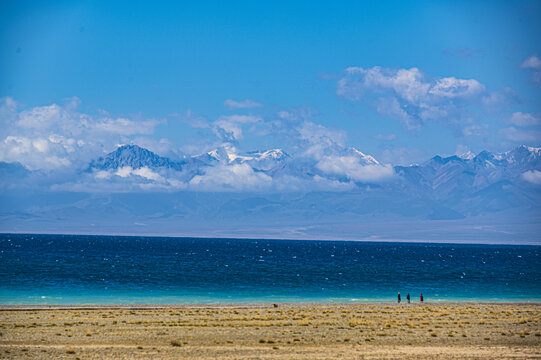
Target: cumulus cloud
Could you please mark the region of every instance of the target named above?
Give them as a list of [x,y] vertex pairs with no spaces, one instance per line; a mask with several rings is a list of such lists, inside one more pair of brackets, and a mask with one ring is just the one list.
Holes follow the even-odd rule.
[[514,127],[508,127],[500,130],[500,135],[507,139],[515,142],[524,143],[537,142],[541,141],[541,131],[533,130],[518,129]]
[[517,112],[513,113],[509,121],[513,124],[517,126],[525,127],[530,126],[537,126],[541,125],[541,118],[539,115],[535,115],[531,113],[528,113]]
[[508,87],[504,87],[498,90],[490,92],[482,97],[482,104],[487,111],[492,112],[499,111],[506,108],[510,107],[510,106],[521,102],[520,98],[515,91]]
[[508,121],[514,125],[500,130],[500,136],[508,140],[521,143],[537,143],[541,141],[541,133],[540,129],[541,123],[541,119],[538,114],[516,112],[511,115]]
[[54,104],[23,109],[11,98],[5,98],[0,101],[0,161],[19,162],[31,169],[44,169],[49,170],[61,167],[76,165],[80,162],[83,167],[90,158],[99,154],[106,148],[110,148],[134,135],[148,135],[153,133],[156,126],[163,122],[153,119],[134,120],[122,117],[115,118],[103,113],[97,116],[82,113],[77,111],[77,107],[80,102],[78,98],[74,98],[62,105]]
[[440,79],[427,91],[431,94],[441,97],[453,98],[464,97],[469,97],[474,96],[484,91],[485,89],[484,85],[480,84],[477,80],[473,79],[463,80],[465,79],[458,79],[454,77],[450,77],[446,78]]
[[[4,98],[0,103],[1,123],[6,126],[0,127],[0,161],[18,161],[30,169],[55,170],[47,174],[70,170],[70,175],[52,185],[55,190],[89,191],[177,190],[182,189],[197,191],[270,191],[325,190],[341,191],[355,187],[357,182],[382,182],[393,176],[392,166],[380,164],[373,158],[347,146],[347,135],[344,131],[327,127],[311,121],[312,110],[306,107],[279,110],[274,114],[266,117],[248,114],[233,114],[220,116],[213,122],[195,115],[190,111],[183,115],[175,115],[194,127],[208,129],[208,134],[216,137],[208,146],[217,146],[204,151],[218,150],[218,161],[212,155],[189,158],[175,151],[176,146],[166,139],[158,139],[152,135],[156,127],[163,122],[158,120],[113,116],[104,111],[95,116],[77,111],[79,101],[75,98],[63,103],[22,109],[12,98]],[[90,162],[114,149],[117,144],[128,144],[140,145],[176,160],[180,165],[174,168],[146,166],[138,167],[126,166],[118,168],[87,170]],[[278,140],[289,145],[293,155],[278,159],[266,160],[265,165],[253,159],[254,153],[242,153],[237,148],[248,133],[258,136],[270,134]],[[447,85],[441,85],[437,91],[449,93],[460,90],[449,90]]]
[[237,101],[230,99],[228,99],[224,101],[224,106],[229,109],[246,109],[262,107],[264,105],[263,104],[250,99],[245,99],[241,101]]
[[[125,166],[118,169],[114,174],[120,177],[124,178],[132,175],[136,175],[148,180],[163,182],[165,179],[160,175],[149,168],[145,166],[137,169],[133,169],[129,166]],[[98,172],[97,177],[101,177],[100,174],[102,172]]]
[[95,170],[91,172],[85,172],[75,181],[70,180],[64,183],[55,184],[54,190],[63,190],[91,192],[120,192],[148,190],[152,191],[156,190],[163,191],[180,190],[185,189],[187,185],[183,178],[183,174],[175,170],[162,168],[151,168],[144,166],[137,168],[130,166],[125,166],[114,169],[104,170]]
[[537,185],[541,185],[541,171],[535,170],[530,170],[532,171],[527,171],[522,174],[522,178],[527,181],[533,184]]
[[266,174],[261,172],[257,172],[247,164],[234,164],[230,165],[222,163],[216,166],[207,167],[204,174],[193,177],[189,182],[190,189],[199,190],[209,190],[214,191],[218,190],[227,191],[250,191],[268,189],[272,186],[272,178]]
[[534,54],[525,59],[521,64],[521,67],[524,68],[535,69],[537,70],[541,69],[541,60],[538,56]]
[[[218,159],[217,163],[204,169],[202,174],[196,174],[188,183],[188,189],[214,191],[254,191],[267,190],[288,191],[312,189],[343,190],[355,186],[354,182],[376,182],[383,181],[393,176],[393,171],[391,165],[381,165],[373,158],[347,146],[347,134],[343,131],[311,122],[312,110],[306,107],[278,110],[274,116],[234,115],[222,116],[208,125],[221,143],[216,150],[209,151],[212,157]],[[292,151],[293,157],[287,159],[274,170],[272,164],[264,166],[266,173],[251,160],[244,162],[249,156],[238,155],[238,141],[242,140],[247,127],[253,136],[270,135],[278,137],[290,145],[288,152]],[[335,166],[331,167],[332,162],[336,162]]]
[[216,135],[221,139],[225,141],[237,141],[243,139],[243,125],[258,123],[263,119],[259,116],[247,115],[230,115],[228,116],[222,116],[217,120],[213,124],[213,130]]
[[377,66],[372,68],[352,67],[345,70],[345,75],[337,82],[337,94],[353,101],[364,102],[373,106],[382,114],[399,119],[410,129],[416,128],[429,121],[442,121],[454,123],[464,122],[468,119],[467,110],[468,105],[480,102],[482,95],[486,92],[485,86],[474,79],[460,79],[455,77],[435,78],[429,78],[417,68],[403,69],[391,69]]
[[532,80],[535,84],[540,85],[541,85],[541,59],[535,54],[534,54],[525,59],[521,64],[521,68],[529,69],[532,70]]
[[124,135],[126,136],[138,134],[152,134],[155,128],[160,122],[156,120],[139,121],[138,122],[123,118],[113,119],[107,118],[98,120],[94,126],[96,131],[114,134]]
[[351,156],[324,156],[316,165],[317,168],[328,174],[333,174],[346,177],[354,181],[363,182],[379,182],[390,178],[395,174],[392,166],[388,165],[370,164],[366,165],[362,164],[359,157]]
[[304,121],[295,129],[298,131],[299,139],[307,142],[312,147],[316,145],[319,147],[326,147],[337,146],[344,147],[347,136],[344,131],[336,129],[330,129],[321,125],[308,121]]

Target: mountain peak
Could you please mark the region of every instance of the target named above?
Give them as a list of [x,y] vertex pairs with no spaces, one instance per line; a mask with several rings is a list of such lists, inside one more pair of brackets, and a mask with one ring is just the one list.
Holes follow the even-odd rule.
[[92,162],[90,167],[101,170],[117,169],[128,166],[134,169],[145,167],[151,168],[164,167],[178,169],[180,169],[180,164],[174,163],[168,158],[160,156],[145,148],[135,145],[130,144],[128,145],[120,145],[115,151],[111,152],[95,161]]
[[459,158],[463,160],[471,160],[476,156],[473,152],[469,151],[467,151],[463,153],[457,155],[458,157]]
[[353,154],[359,157],[367,164],[371,164],[378,165],[379,163],[375,158],[360,151],[353,147],[351,147],[350,150]]
[[443,157],[439,155],[437,155],[433,157],[426,163],[433,163],[442,165],[446,164],[450,162],[462,162],[466,159],[464,159],[456,155],[454,155],[447,157]]
[[256,151],[248,152],[247,154],[256,158],[260,160],[267,159],[272,159],[277,160],[289,157],[290,156],[281,149],[277,148],[275,149],[271,149],[263,151]]

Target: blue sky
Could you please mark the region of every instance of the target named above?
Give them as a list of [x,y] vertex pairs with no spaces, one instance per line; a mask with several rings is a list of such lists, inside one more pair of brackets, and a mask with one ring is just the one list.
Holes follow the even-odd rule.
[[[482,150],[504,151],[520,144],[541,145],[541,3],[537,1],[323,2],[209,2],[3,1],[0,6],[0,96],[3,100],[3,160],[36,164],[33,152],[8,149],[6,138],[31,139],[37,127],[15,119],[25,111],[35,110],[34,120],[53,104],[98,122],[117,137],[102,145],[110,151],[117,142],[138,142],[162,154],[197,153],[232,139],[241,150],[281,147],[290,150],[296,140],[275,133],[268,124],[290,113],[341,137],[347,145],[373,155],[384,163],[399,164],[421,161],[433,155]],[[55,129],[54,134],[90,143],[97,134],[80,134],[62,127]],[[40,144],[36,151],[52,147]]]

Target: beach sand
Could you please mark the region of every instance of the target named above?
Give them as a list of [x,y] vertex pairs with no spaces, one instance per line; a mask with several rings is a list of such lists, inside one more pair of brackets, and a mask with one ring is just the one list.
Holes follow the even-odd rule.
[[91,307],[0,307],[0,359],[278,359],[508,359],[541,359],[541,304],[430,304],[280,304],[218,305]]

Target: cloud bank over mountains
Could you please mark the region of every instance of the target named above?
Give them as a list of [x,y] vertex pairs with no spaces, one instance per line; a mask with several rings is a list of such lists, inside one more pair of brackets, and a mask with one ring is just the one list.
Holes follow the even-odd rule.
[[539,219],[541,199],[541,149],[521,146],[507,152],[494,154],[486,151],[473,155],[443,157],[436,156],[420,164],[407,166],[382,165],[374,158],[349,147],[335,157],[328,156],[318,160],[304,157],[295,158],[279,149],[241,153],[231,148],[220,148],[210,152],[177,160],[161,156],[136,145],[122,145],[112,152],[94,160],[83,170],[64,172],[31,171],[18,163],[0,162],[0,220],[4,231],[28,231],[102,233],[138,234],[304,238],[455,241],[463,242],[539,243]]
[[[11,97],[0,98],[0,161],[19,162],[29,169],[53,170],[84,166],[99,154],[107,154],[119,144],[138,144],[158,153],[178,159],[197,155],[220,148],[239,149],[234,151],[240,152],[278,147],[297,158],[311,159],[317,169],[347,176],[356,181],[375,180],[391,176],[388,164],[363,164],[348,152],[350,139],[344,130],[316,122],[314,115],[318,110],[304,106],[299,108],[280,108],[275,105],[269,106],[249,98],[239,100],[227,99],[223,102],[224,112],[211,119],[197,114],[190,109],[178,117],[150,118],[141,115],[115,116],[103,110],[91,114],[79,111],[81,102],[78,98],[65,99],[62,103],[30,107],[24,106]],[[541,146],[541,118],[539,113],[511,110],[521,100],[513,90],[507,87],[494,90],[475,79],[450,76],[432,76],[416,68],[390,68],[375,66],[370,68],[360,67],[347,67],[336,81],[336,96],[353,105],[371,108],[382,116],[399,121],[403,126],[404,134],[422,133],[422,129],[432,124],[447,126],[461,148],[483,141],[499,148],[515,145]],[[404,136],[397,135],[396,129],[389,134],[376,133],[368,137],[386,143],[380,157],[391,164],[404,163],[403,153],[416,153],[413,147],[399,151],[396,145]],[[175,140],[176,134],[167,130],[178,121],[200,131],[198,140],[183,144]],[[535,54],[520,63],[520,69],[538,71],[539,59]],[[497,115],[499,122],[486,120]],[[268,139],[272,139],[274,146],[268,146]]]
[[[54,104],[19,110],[19,106],[12,98],[4,98],[0,109],[4,126],[1,134],[0,161],[20,163],[28,169],[68,174],[65,184],[68,188],[83,190],[86,184],[90,189],[114,191],[118,178],[127,180],[134,176],[145,179],[152,183],[138,185],[151,189],[186,189],[210,191],[277,190],[350,188],[355,181],[368,182],[384,181],[394,175],[391,165],[378,163],[374,158],[347,146],[345,132],[325,127],[309,120],[309,114],[303,109],[282,110],[267,120],[260,115],[244,114],[223,115],[214,121],[208,121],[189,114],[191,122],[195,118],[194,127],[210,130],[215,138],[201,148],[200,153],[190,154],[180,152],[165,138],[157,140],[152,136],[157,126],[166,124],[165,120],[113,117],[103,111],[96,116],[78,112],[79,99],[71,99],[63,105]],[[116,169],[105,168],[91,174],[86,172],[89,163],[124,143],[140,143],[156,151],[175,156],[176,166],[171,160],[139,151],[128,156],[146,156],[152,158],[151,165],[134,167],[132,163]],[[287,152],[294,156],[282,164],[284,169],[268,169],[271,161],[289,158],[284,149],[274,151],[265,149],[259,154],[238,150],[246,132],[255,133],[259,136],[276,136],[289,146]],[[58,183],[55,188],[60,189],[63,185]]]
[[76,167],[81,166],[81,162],[88,161],[98,153],[123,139],[127,139],[137,135],[150,135],[161,121],[153,119],[134,120],[121,117],[113,117],[106,113],[94,116],[78,112],[77,108],[80,102],[77,98],[71,99],[61,106],[56,104],[35,107],[28,109],[19,109],[19,105],[13,98],[5,98],[0,101],[1,131],[0,153],[3,161],[17,161],[32,169],[40,169],[49,170],[72,166]]
[[[336,83],[336,95],[347,105],[368,107],[399,125],[404,130],[363,134],[354,136],[384,143],[380,156],[369,155],[362,146],[352,146],[347,131],[317,122],[317,108],[280,108],[249,99],[223,101],[223,112],[211,119],[189,110],[163,118],[149,118],[141,115],[115,116],[103,110],[91,114],[82,112],[79,98],[66,99],[63,103],[26,107],[9,97],[0,99],[0,222],[2,230],[64,232],[69,230],[94,233],[124,233],[136,223],[140,233],[209,236],[249,236],[307,238],[388,239],[517,242],[539,243],[541,207],[541,119],[539,113],[511,108],[518,97],[509,87],[493,91],[476,79],[431,76],[416,68],[393,69],[375,66],[371,68],[352,67],[345,70]],[[426,156],[413,146],[397,145],[405,133],[420,133],[435,123],[452,129],[457,143],[456,155]],[[489,139],[508,151],[472,153],[462,140]],[[171,129],[177,124],[186,124],[198,134],[182,144]],[[538,59],[534,55],[522,63],[523,69],[538,71]],[[486,117],[496,112],[500,123],[486,121]]]

